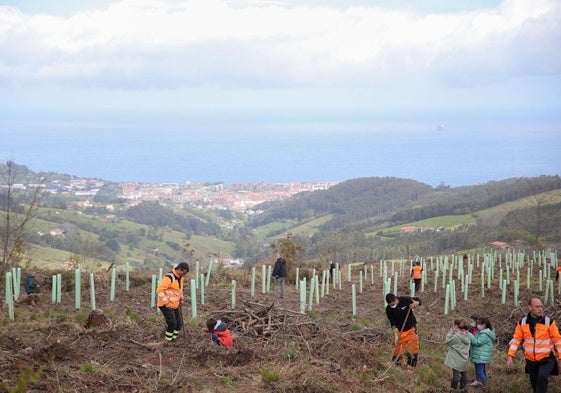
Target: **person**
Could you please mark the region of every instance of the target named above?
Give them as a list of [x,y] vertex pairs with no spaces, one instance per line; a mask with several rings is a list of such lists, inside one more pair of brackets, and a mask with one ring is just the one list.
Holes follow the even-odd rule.
[[417,257],[415,257],[415,261],[412,267],[410,276],[413,278],[414,282],[415,293],[418,293],[420,289],[422,277],[422,273],[423,269],[421,265],[420,258],[417,262]]
[[387,303],[386,310],[386,314],[393,331],[393,341],[394,349],[392,359],[396,364],[400,365],[405,350],[407,347],[407,370],[413,370],[417,364],[419,349],[419,340],[416,327],[417,322],[412,310],[421,304],[421,300],[419,297],[397,296],[392,293],[387,293],[385,298]]
[[474,335],[470,332],[469,336],[471,343],[470,361],[474,364],[476,379],[471,384],[471,386],[480,386],[487,387],[488,381],[487,369],[486,365],[490,363],[493,355],[494,347],[494,343],[496,340],[496,335],[489,318],[481,316],[483,317],[478,318],[477,329],[477,333]]
[[336,268],[336,265],[334,261],[330,261],[330,264],[329,273],[331,281],[333,279],[333,275]]
[[276,256],[277,258],[271,275],[275,278],[275,295],[278,299],[278,297],[284,298],[285,294],[285,279],[287,275],[287,270],[286,263],[285,259],[281,257],[281,255],[277,253]]
[[556,274],[556,281],[560,280],[559,279],[560,274],[561,276],[561,265],[559,266],[558,266]]
[[36,284],[34,275],[32,273],[28,273],[26,276],[24,287],[27,295],[30,295],[36,292]]
[[214,319],[207,319],[205,331],[210,333],[210,337],[213,342],[218,345],[228,347],[233,347],[233,340],[232,335],[226,324],[223,321]]
[[173,341],[177,338],[180,331],[183,326],[181,307],[184,301],[184,296],[183,292],[184,284],[184,277],[189,271],[189,266],[186,262],[181,262],[170,272],[165,274],[159,284],[156,290],[157,298],[157,305],[164,317],[167,326],[165,334],[165,339],[168,343]]
[[472,335],[476,335],[478,332],[477,325],[479,320],[479,316],[475,314],[474,314],[470,316],[470,326],[468,330]]
[[469,323],[464,319],[455,319],[452,327],[447,334],[445,338],[445,342],[449,348],[443,363],[453,369],[451,384],[452,391],[465,391],[467,383],[467,369],[470,353],[470,347],[471,345],[468,331]]
[[[561,372],[561,336],[555,321],[549,317],[544,316],[542,301],[538,295],[533,295],[529,298],[528,305],[528,314],[519,321],[515,328],[508,352],[507,363],[507,367],[512,367],[513,363],[513,359],[520,344],[522,343],[526,364],[525,370],[529,377],[532,388],[534,393],[546,393],[550,374],[557,374]],[[554,346],[557,353],[557,360],[552,350]]]

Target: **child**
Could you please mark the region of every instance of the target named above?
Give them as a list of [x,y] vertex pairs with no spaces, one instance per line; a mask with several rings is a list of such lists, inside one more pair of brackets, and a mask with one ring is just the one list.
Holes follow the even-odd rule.
[[454,390],[465,391],[467,380],[467,366],[469,361],[470,347],[470,339],[468,334],[469,324],[465,319],[455,319],[454,324],[446,336],[445,341],[449,348],[444,361],[444,364],[452,368],[453,372],[451,384],[451,388]]
[[231,333],[227,328],[226,324],[220,320],[216,320],[211,318],[207,320],[207,328],[203,330],[209,333],[212,341],[216,344],[220,346],[233,347],[233,339]]
[[470,326],[468,331],[474,335],[476,335],[478,331],[477,329],[478,319],[479,321],[479,316],[474,314],[470,316]]
[[488,317],[480,317],[477,324],[478,332],[474,335],[470,334],[469,336],[471,341],[471,350],[470,359],[474,364],[476,376],[476,380],[470,386],[481,386],[486,387],[488,383],[488,377],[486,367],[486,365],[490,363],[493,353],[496,336]]

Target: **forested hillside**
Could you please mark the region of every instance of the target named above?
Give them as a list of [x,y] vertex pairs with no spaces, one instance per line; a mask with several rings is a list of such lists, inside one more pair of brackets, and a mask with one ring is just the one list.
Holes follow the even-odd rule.
[[264,210],[263,214],[258,215],[251,223],[254,227],[276,221],[289,220],[304,220],[333,213],[334,218],[322,227],[327,230],[336,230],[372,217],[378,217],[401,208],[407,206],[433,191],[432,187],[412,180],[389,177],[383,178],[362,178],[345,181],[327,190],[304,194],[276,203],[266,203],[258,206],[255,210]]
[[[521,178],[490,182],[486,184],[453,188],[441,186],[435,189],[429,186],[409,180],[390,178],[366,178],[349,180],[322,192],[300,195],[289,200],[263,206],[264,213],[252,220],[251,225],[257,228],[271,222],[283,222],[283,232],[275,232],[275,238],[282,237],[285,233],[298,232],[297,238],[304,246],[306,259],[324,260],[330,258],[347,261],[383,258],[408,257],[414,254],[453,252],[488,247],[492,241],[510,242],[519,247],[549,247],[558,248],[561,241],[561,178],[557,176],[541,176],[534,178]],[[315,218],[330,216],[331,219],[316,226],[314,231],[305,237],[298,228],[304,226],[311,228]],[[432,229],[403,232],[392,228],[409,225],[420,228],[426,227],[425,221],[433,219]],[[454,225],[447,225],[446,221],[453,221]]]
[[[187,204],[155,201],[131,203],[120,196],[121,186],[106,181],[94,196],[79,196],[61,192],[44,192],[33,215],[34,221],[25,227],[24,243],[12,242],[20,261],[37,259],[42,262],[70,260],[97,263],[130,263],[140,268],[152,268],[187,258],[205,263],[212,257],[243,259],[247,265],[271,258],[273,247],[283,240],[296,245],[301,252],[296,256],[302,263],[324,262],[328,258],[344,263],[355,261],[407,257],[416,254],[431,255],[484,248],[496,240],[527,248],[559,248],[561,241],[561,178],[557,176],[542,176],[534,178],[519,178],[453,188],[442,185],[436,188],[413,180],[390,177],[359,178],[342,182],[326,190],[302,193],[281,201],[261,204],[250,214],[221,209],[205,209]],[[20,179],[12,179],[12,188],[3,185],[0,195],[0,233],[4,237],[15,225],[6,218],[18,221],[25,213],[28,193],[15,186],[18,182],[40,182],[45,174],[35,174],[20,166],[13,166],[24,174]],[[61,183],[81,180],[72,176],[49,173],[51,187],[57,187],[57,175]],[[20,254],[21,246],[26,243],[28,255]]]

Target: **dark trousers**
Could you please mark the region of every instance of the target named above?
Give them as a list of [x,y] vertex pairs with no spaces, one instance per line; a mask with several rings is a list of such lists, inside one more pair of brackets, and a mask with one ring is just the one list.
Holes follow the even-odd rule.
[[451,387],[453,389],[458,389],[458,388],[462,390],[465,389],[467,382],[467,374],[465,371],[463,372],[453,369],[453,374],[452,378]]
[[528,373],[530,378],[530,382],[534,393],[546,393],[547,391],[549,375],[552,373],[553,368],[557,366],[555,357],[550,357],[540,362],[533,362],[526,359],[526,373]]
[[176,309],[167,308],[162,306],[163,307],[159,307],[165,319],[167,326],[166,332],[170,333],[174,333],[174,331],[179,332],[183,326],[183,322],[181,316],[181,311],[179,307]]
[[421,286],[421,280],[423,279],[414,279],[414,283],[415,293],[416,293],[420,290]]

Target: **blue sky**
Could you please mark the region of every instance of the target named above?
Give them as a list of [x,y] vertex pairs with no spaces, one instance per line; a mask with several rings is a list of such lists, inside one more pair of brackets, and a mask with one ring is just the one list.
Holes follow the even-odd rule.
[[174,1],[152,0],[70,0],[66,1],[0,0],[0,129],[27,131],[68,127],[78,133],[106,129],[118,131],[161,129],[180,132],[238,133],[251,131],[258,135],[290,133],[328,134],[394,132],[396,137],[436,130],[463,134],[483,125],[493,132],[561,133],[561,2],[557,0],[346,0],[310,0],[232,1],[210,0]]

